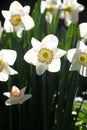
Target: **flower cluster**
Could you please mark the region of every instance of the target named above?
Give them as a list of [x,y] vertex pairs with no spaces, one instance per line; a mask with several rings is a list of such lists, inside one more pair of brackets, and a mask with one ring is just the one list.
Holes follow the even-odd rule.
[[[47,70],[48,71],[53,73],[55,72],[59,72],[61,68],[61,62],[60,58],[66,54],[67,59],[71,62],[70,69],[68,70],[73,71],[78,71],[81,76],[87,77],[87,45],[86,47],[85,42],[87,39],[87,29],[84,29],[85,27],[87,28],[87,23],[83,23],[79,25],[80,33],[82,39],[77,42],[76,48],[71,49],[67,51],[59,48],[58,47],[59,40],[57,36],[53,34],[49,34],[45,36],[44,37],[41,42],[34,37],[32,37],[31,42],[32,48],[31,48],[26,52],[24,56],[24,60],[30,64],[36,66],[36,74],[40,76],[41,75]],[[45,12],[45,16],[46,20],[50,25],[54,20],[59,11],[59,18],[63,18],[66,26],[68,27],[69,26],[73,23],[77,23],[79,19],[79,13],[84,10],[84,6],[78,3],[77,0],[63,0],[63,2],[60,1],[62,0],[48,0],[44,1],[42,0],[41,3],[40,8],[41,14]],[[33,18],[29,15],[30,11],[30,6],[25,6],[23,7],[19,2],[16,1],[12,2],[10,6],[9,11],[3,10],[2,9],[2,14],[5,18],[4,27],[0,27],[0,38],[4,29],[7,33],[11,32],[16,32],[18,37],[21,38],[22,36],[22,32],[28,30],[33,29],[35,25]],[[9,66],[13,65],[17,57],[17,52],[13,50],[7,49],[2,49],[0,52],[0,81],[4,81],[4,82],[8,80],[10,75],[18,74],[19,73]],[[32,96],[31,94],[26,95],[26,93],[24,96],[25,88],[21,89],[21,90],[15,86],[13,86],[11,92],[6,92],[3,94],[9,98],[5,103],[7,105],[17,104],[17,103],[21,104]]]

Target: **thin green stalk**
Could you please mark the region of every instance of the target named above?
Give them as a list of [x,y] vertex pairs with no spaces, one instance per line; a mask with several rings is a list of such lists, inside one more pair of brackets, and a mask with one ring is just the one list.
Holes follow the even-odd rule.
[[[13,125],[12,112],[12,107],[10,105],[9,110],[9,130],[12,130],[13,129]],[[8,85],[8,90],[10,93],[11,89],[11,76],[9,76]]]
[[[70,124],[71,124],[71,114],[72,114],[72,107],[73,107],[74,96],[75,97],[76,92],[78,88],[77,82],[78,83],[78,77],[77,77],[76,73],[74,74],[74,77],[71,78],[73,79],[72,83],[70,83],[70,88],[69,88],[70,90],[69,90],[69,93],[66,93],[67,95],[66,95],[67,97],[66,97],[67,99],[66,100],[65,110],[64,111],[63,125],[62,125],[62,130],[64,129],[70,129]],[[71,85],[72,84],[72,85]]]
[[47,91],[46,86],[47,88],[46,81],[46,73],[44,73],[42,77],[42,99],[43,113],[43,130],[48,130],[48,117],[47,104],[47,94],[46,89]]

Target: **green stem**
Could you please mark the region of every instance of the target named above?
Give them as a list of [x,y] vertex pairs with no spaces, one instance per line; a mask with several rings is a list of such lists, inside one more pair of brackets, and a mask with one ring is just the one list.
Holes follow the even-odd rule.
[[47,87],[46,84],[46,73],[44,73],[42,77],[42,99],[43,113],[43,130],[48,130],[48,118],[47,105],[47,94],[45,93],[47,93],[46,90],[47,90],[46,87]]

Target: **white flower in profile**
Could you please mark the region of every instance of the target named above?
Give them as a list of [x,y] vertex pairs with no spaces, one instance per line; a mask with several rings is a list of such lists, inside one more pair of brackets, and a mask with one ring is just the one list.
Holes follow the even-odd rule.
[[65,25],[68,26],[72,23],[77,23],[79,19],[79,13],[84,10],[84,6],[81,4],[76,1],[78,0],[63,0],[63,3],[61,5],[61,9],[60,18],[63,18],[65,21]]
[[68,70],[73,71],[78,71],[80,75],[85,76],[83,77],[87,77],[87,47],[84,43],[83,41],[78,41],[77,46],[78,47],[68,50],[67,55],[67,59],[71,62],[70,69]]
[[15,32],[13,31],[17,32],[17,36],[20,37],[21,37],[22,31],[25,30],[29,30],[33,28],[34,26],[34,22],[31,16],[29,15],[30,11],[30,6],[25,6],[23,7],[19,2],[15,1],[13,1],[10,6],[9,11],[3,10],[2,11],[2,15],[4,16],[5,20],[4,24],[4,28],[6,32]]
[[33,49],[32,47],[29,51],[28,50],[24,56],[24,60],[29,63],[34,65],[35,67],[36,65],[36,71],[37,75],[42,75],[47,69],[50,72],[58,72],[60,70],[61,64],[60,57],[61,57],[66,54],[66,51],[65,51],[61,49],[57,48],[58,42],[58,38],[54,35],[50,34],[46,36],[45,37],[41,42],[37,40],[34,38],[32,38],[31,43],[33,47]]
[[87,41],[87,22],[86,22],[79,24],[80,34],[81,38],[84,38],[82,39],[84,42]]
[[13,85],[11,92],[4,92],[3,95],[9,97],[7,98],[10,98],[5,101],[5,105],[9,106],[12,105],[17,104],[21,104],[33,96],[30,94],[24,94],[26,89],[26,87],[24,87],[24,88],[20,90],[18,87],[14,86]]
[[51,24],[59,9],[61,4],[61,0],[48,0],[44,1],[42,0],[41,3],[41,13],[44,13],[45,9],[46,11],[46,21]]
[[2,49],[0,52],[0,81],[3,81],[4,82],[8,80],[10,74],[11,75],[17,74],[19,73],[10,67],[10,65],[11,67],[14,63],[16,59],[17,55],[16,51],[7,49]]
[[3,27],[1,25],[1,20],[0,23],[0,39],[1,39],[3,31]]

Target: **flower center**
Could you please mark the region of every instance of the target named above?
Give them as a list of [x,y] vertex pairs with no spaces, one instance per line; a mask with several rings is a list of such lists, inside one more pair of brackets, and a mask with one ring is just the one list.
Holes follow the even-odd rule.
[[55,8],[55,6],[53,5],[49,5],[47,9],[47,10],[50,14],[54,14]]
[[69,6],[66,8],[66,12],[71,13],[72,12],[72,8],[73,7]]
[[19,14],[14,14],[16,15],[12,15],[10,21],[13,26],[16,26],[20,24],[21,22],[21,18]]
[[46,48],[42,48],[42,50],[41,48],[38,54],[38,61],[42,63],[50,64],[52,61],[54,56],[53,51]]
[[13,101],[14,100],[20,100],[22,97],[21,91],[17,88],[13,88],[10,94]]
[[86,66],[87,66],[87,54],[85,52],[81,52],[79,55],[79,61],[81,65]]
[[4,62],[2,58],[0,58],[0,72],[2,72],[4,67]]

